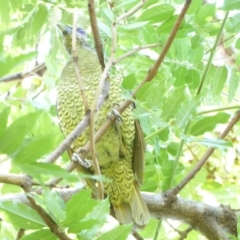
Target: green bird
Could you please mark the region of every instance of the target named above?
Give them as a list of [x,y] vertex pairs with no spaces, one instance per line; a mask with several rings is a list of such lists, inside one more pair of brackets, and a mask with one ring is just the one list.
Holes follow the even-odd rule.
[[[105,193],[109,198],[114,210],[116,219],[122,224],[126,224],[132,222],[142,226],[148,223],[150,217],[148,209],[139,191],[139,184],[143,183],[144,151],[145,149],[143,135],[138,121],[133,119],[132,106],[121,114],[121,123],[114,123],[96,144],[96,153],[102,175],[111,180],[103,183]],[[62,73],[57,85],[57,108],[60,125],[62,132],[67,135],[75,128],[85,115],[85,110],[72,56],[72,27],[58,24],[59,27],[63,34],[65,47],[69,54],[70,58],[63,69]],[[78,65],[80,71],[81,79],[84,85],[84,90],[89,106],[92,104],[95,94],[102,72],[96,52],[88,43],[88,38],[86,32],[80,28],[76,28]],[[95,131],[97,131],[107,119],[115,103],[119,104],[124,101],[123,92],[121,88],[121,82],[118,78],[111,81],[108,98],[95,116]],[[89,130],[87,127],[83,132],[72,144],[70,148],[71,153],[75,153],[89,141]],[[87,179],[87,183],[93,190],[94,195],[97,195],[96,186],[94,180]],[[82,166],[78,166],[81,172],[94,174],[93,168],[87,169]],[[86,158],[91,161],[91,156],[89,153]]]

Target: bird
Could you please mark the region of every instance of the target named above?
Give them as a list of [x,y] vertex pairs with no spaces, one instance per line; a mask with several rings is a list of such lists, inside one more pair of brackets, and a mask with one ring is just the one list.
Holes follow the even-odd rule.
[[[149,222],[150,216],[149,211],[140,193],[139,187],[143,182],[145,144],[141,127],[139,121],[133,118],[133,107],[129,106],[121,115],[121,120],[112,124],[111,126],[96,144],[96,154],[100,169],[102,175],[106,177],[110,181],[103,181],[104,195],[108,196],[113,207],[116,219],[122,224],[134,223],[140,226],[144,226]],[[72,132],[85,115],[85,109],[81,92],[76,74],[72,52],[72,37],[73,27],[62,24],[57,24],[63,36],[65,49],[69,54],[69,59],[63,69],[57,84],[57,111],[61,130],[66,135]],[[89,106],[93,103],[94,97],[102,72],[96,51],[89,43],[89,38],[87,33],[82,28],[76,27],[76,52],[78,59],[78,67],[80,71],[81,80],[84,86],[84,90]],[[94,129],[96,132],[106,120],[116,104],[120,104],[124,99],[124,93],[121,87],[121,79],[118,78],[110,80],[110,87],[107,100],[103,104],[95,116]],[[87,127],[82,133],[72,144],[69,149],[71,153],[75,153],[89,141],[89,130]],[[78,169],[82,172],[89,174],[94,174],[94,168],[86,168],[80,165]],[[91,179],[86,179],[88,184],[97,195],[95,181]],[[87,159],[91,161],[91,155],[87,154]]]

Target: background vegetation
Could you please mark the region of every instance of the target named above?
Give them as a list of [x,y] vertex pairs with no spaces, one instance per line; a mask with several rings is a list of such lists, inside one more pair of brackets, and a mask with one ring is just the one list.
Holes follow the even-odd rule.
[[[49,0],[0,0],[0,96],[0,179],[1,185],[0,216],[1,220],[0,239],[57,239],[56,235],[50,231],[39,211],[34,210],[25,204],[24,192],[19,186],[27,192],[31,191],[25,183],[31,181],[31,186],[42,185],[39,196],[35,193],[28,193],[28,198],[38,204],[56,224],[70,239],[126,239],[132,226],[120,226],[109,231],[110,226],[102,227],[106,221],[109,210],[109,200],[99,201],[91,199],[89,190],[81,190],[81,176],[75,172],[70,173],[63,168],[69,164],[69,156],[65,153],[54,163],[46,161],[46,157],[50,155],[65,138],[59,128],[55,105],[56,97],[56,83],[68,58],[62,43],[62,37],[55,24],[60,22],[72,25],[74,8],[80,16],[80,24],[92,36],[89,22],[87,1]],[[208,204],[212,206],[229,205],[238,214],[240,185],[239,173],[240,169],[239,146],[240,123],[236,123],[225,139],[218,138],[240,107],[239,71],[240,59],[240,4],[239,0],[211,1],[193,0],[170,48],[153,80],[144,84],[136,95],[137,107],[134,112],[135,116],[140,119],[144,132],[147,145],[146,155],[145,182],[141,189],[146,192],[159,193],[164,192],[178,185],[201,159],[211,146],[214,152],[198,171],[193,179],[187,179],[186,184],[180,192],[178,197]],[[142,2],[138,0],[95,1],[95,5],[99,29],[106,61],[111,54],[113,27],[117,18],[140,4],[141,7],[118,23],[116,27],[117,41],[115,57],[117,62],[111,69],[111,75],[119,74],[123,77],[122,87],[126,90],[126,98],[130,98],[129,90],[133,91],[146,76],[158,57],[170,34],[184,4],[185,0],[151,0]],[[174,214],[170,216],[163,216],[163,222],[153,218],[145,228],[137,231],[144,239],[203,239],[202,233],[184,223]],[[54,177],[64,178],[54,189],[47,188],[45,183]],[[25,177],[19,173],[30,175],[32,180]],[[234,229],[229,236],[234,239]]]

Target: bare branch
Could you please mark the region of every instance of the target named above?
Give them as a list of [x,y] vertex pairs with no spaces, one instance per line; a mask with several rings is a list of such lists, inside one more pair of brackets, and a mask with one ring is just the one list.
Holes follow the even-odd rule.
[[11,75],[5,77],[0,79],[0,83],[3,82],[9,82],[14,81],[21,80],[29,76],[36,75],[42,76],[46,70],[47,69],[45,64],[44,63],[37,66],[31,70],[26,72],[21,72]]
[[88,8],[90,19],[93,36],[94,38],[95,48],[97,52],[98,57],[102,70],[106,69],[105,68],[104,57],[103,53],[103,49],[100,36],[99,33],[97,22],[96,14],[95,9],[95,5],[94,0],[88,0]]
[[[187,176],[175,187],[171,190],[170,196],[172,197],[177,195],[187,184],[190,180],[194,178],[198,171],[200,171],[202,167],[212,154],[215,150],[215,148],[210,147],[197,164]],[[237,122],[239,121],[240,117],[240,110],[239,110],[232,119],[224,130],[219,137],[220,139],[224,139]]]
[[135,99],[136,94],[140,88],[144,85],[144,83],[151,81],[155,76],[156,75],[158,70],[168,51],[175,37],[180,26],[189,7],[191,2],[191,0],[186,0],[186,1],[182,10],[176,21],[174,26],[169,36],[167,41],[162,50],[161,53],[153,66],[154,67],[151,67],[146,77],[136,89],[133,93],[132,95]]
[[118,58],[114,60],[114,64],[118,63],[124,59],[144,49],[153,48],[153,47],[162,46],[162,44],[158,43],[160,44],[151,44],[136,48],[132,50]]
[[131,16],[141,8],[147,1],[148,0],[143,0],[140,2],[127,12],[123,14],[116,19],[116,23],[118,23],[128,17]]
[[30,188],[32,187],[30,183],[27,184],[22,186],[26,194],[26,197],[31,204],[31,207],[35,210],[36,210],[39,215],[43,220],[49,228],[53,234],[54,233],[60,240],[71,240],[57,224],[44,210],[42,207],[37,204],[36,203],[34,199],[30,194],[32,189]]
[[[169,203],[168,198],[165,193],[160,194],[141,192],[143,198],[147,205],[152,217],[159,219],[170,219],[177,220],[181,222],[186,223],[192,228],[201,232],[208,239],[213,240],[226,239],[227,233],[237,236],[237,217],[235,211],[231,209],[227,206],[222,205],[217,207],[194,201],[185,199],[179,197],[174,200],[174,202]],[[6,201],[20,202],[29,205],[26,195],[22,193],[16,194],[7,194],[0,198],[0,203]],[[75,193],[82,189],[71,188],[66,189],[56,189],[53,191],[57,191],[66,203]]]
[[23,185],[28,185],[30,181],[31,185],[32,183],[32,179],[31,177],[27,175],[13,174],[9,173],[5,174],[6,173],[0,173],[0,183],[4,183],[9,184],[16,185],[20,187],[25,186]]

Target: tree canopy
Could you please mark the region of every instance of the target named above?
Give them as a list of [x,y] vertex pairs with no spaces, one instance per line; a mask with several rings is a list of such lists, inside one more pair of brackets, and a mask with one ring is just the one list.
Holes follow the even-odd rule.
[[[240,150],[239,135],[240,103],[239,85],[240,69],[240,1],[236,0],[211,1],[195,0],[141,0],[89,1],[65,0],[0,0],[0,85],[0,232],[1,239],[20,239],[24,240],[37,239],[119,239],[189,239],[238,239],[239,192]],[[91,198],[91,190],[84,188],[84,178],[89,177],[74,171],[76,163],[71,162],[66,151],[75,137],[88,127],[89,117],[88,113],[71,135],[65,137],[60,131],[56,108],[56,84],[63,68],[69,57],[63,45],[63,38],[57,26],[59,22],[73,26],[79,26],[88,33],[92,46],[96,48],[103,71],[103,92],[107,95],[109,80],[121,77],[126,101],[118,104],[120,113],[130,104],[135,103],[134,117],[140,120],[146,143],[144,183],[141,187],[142,194],[152,216],[150,221],[144,228],[131,231],[132,225],[117,225],[109,215],[110,205],[108,198],[100,201]],[[103,176],[93,176],[97,181],[107,181]],[[98,136],[99,138],[108,127],[104,126]],[[99,98],[99,105],[105,100]]]

